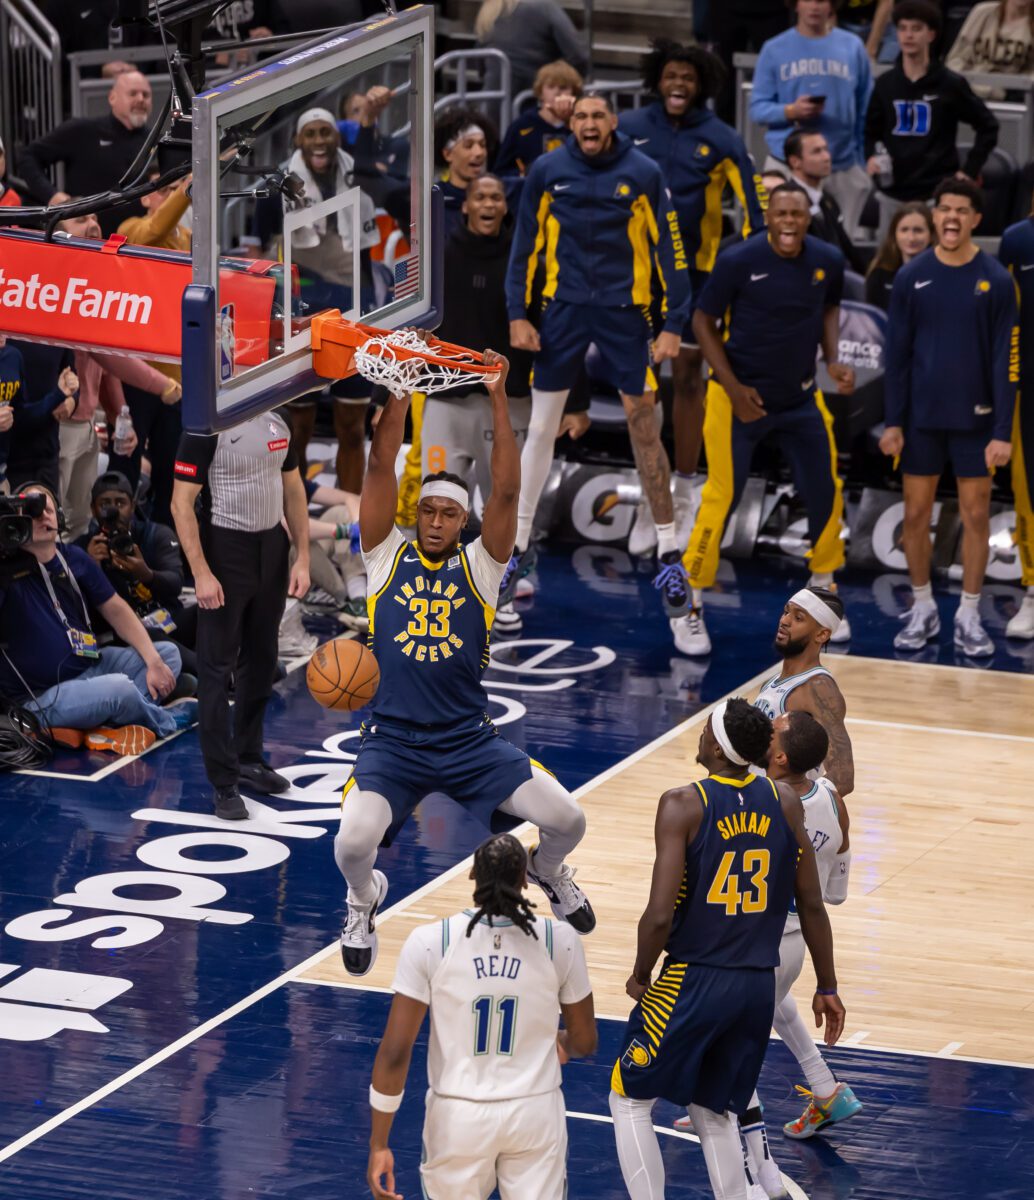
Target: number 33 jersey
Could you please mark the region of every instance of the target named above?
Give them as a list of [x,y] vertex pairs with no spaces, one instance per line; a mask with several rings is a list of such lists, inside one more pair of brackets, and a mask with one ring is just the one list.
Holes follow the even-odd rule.
[[776,967],[779,962],[779,945],[793,897],[798,853],[796,838],[783,813],[776,787],[770,780],[749,774],[741,780],[712,775],[693,784],[699,791],[704,811],[700,828],[686,850],[684,871],[666,951],[673,961],[719,967]]
[[431,1090],[441,1096],[487,1101],[510,1100],[552,1092],[560,1086],[561,1076],[556,1043],[561,1004],[575,1004],[591,993],[584,955],[577,933],[568,924],[535,917],[535,938],[503,918],[482,918],[467,937],[467,929],[475,912],[471,910],[411,932],[399,956],[392,990],[429,1006],[431,1024],[428,1057],[428,1080]]
[[420,725],[445,725],[484,714],[486,702],[481,679],[489,660],[489,636],[505,564],[496,563],[488,554],[479,538],[439,563],[428,559],[394,527],[387,540],[363,555],[368,577],[369,644],[378,662],[382,678],[372,707],[373,719]]

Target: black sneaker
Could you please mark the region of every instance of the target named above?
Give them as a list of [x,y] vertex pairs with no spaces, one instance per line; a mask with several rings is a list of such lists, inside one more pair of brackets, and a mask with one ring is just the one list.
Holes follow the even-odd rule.
[[503,607],[513,599],[517,584],[520,580],[528,575],[535,566],[537,559],[537,552],[533,543],[522,553],[514,552],[510,559],[500,585],[500,591],[496,606],[497,610]]
[[567,922],[579,933],[584,935],[592,932],[596,925],[596,918],[587,896],[574,881],[575,870],[564,863],[558,875],[547,877],[537,873],[534,864],[536,846],[529,852],[527,875],[529,881],[535,883],[545,894],[556,917]]
[[661,592],[665,611],[669,620],[685,616],[689,609],[689,588],[688,579],[681,558],[681,553],[676,550],[661,555],[659,559],[660,567],[653,581],[653,587]]
[[378,890],[376,899],[371,906],[361,906],[348,902],[346,922],[340,936],[340,951],[346,971],[352,976],[365,976],[372,968],[377,958],[378,940],[375,931],[375,917],[387,894],[388,886],[387,876],[375,869],[372,873]]
[[226,820],[243,820],[249,817],[248,811],[236,784],[225,787],[215,787],[213,796],[215,813],[217,817]]
[[243,762],[239,764],[239,776],[241,781],[251,790],[268,795],[280,794],[288,790],[291,786],[290,781],[285,777],[277,773],[266,762]]

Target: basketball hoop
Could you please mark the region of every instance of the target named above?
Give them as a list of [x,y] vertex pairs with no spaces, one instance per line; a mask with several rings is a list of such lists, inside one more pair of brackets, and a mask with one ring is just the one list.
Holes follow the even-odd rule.
[[341,379],[358,373],[372,383],[382,385],[397,397],[416,392],[429,395],[449,389],[465,381],[482,381],[498,375],[500,367],[486,365],[481,354],[427,335],[426,340],[413,329],[387,330],[345,320],[336,309],[313,317],[311,325],[313,368],[322,378]]

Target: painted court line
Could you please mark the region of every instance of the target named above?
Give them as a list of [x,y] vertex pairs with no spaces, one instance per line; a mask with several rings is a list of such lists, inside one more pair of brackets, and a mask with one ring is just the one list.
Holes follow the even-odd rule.
[[859,718],[847,716],[846,725],[851,725],[902,730],[912,730],[923,733],[948,735],[954,737],[964,737],[985,740],[1000,740],[1019,743],[1034,743],[1034,736],[1027,736],[931,725],[909,722],[896,722]]
[[29,769],[19,771],[15,774],[37,777],[68,780],[81,783],[93,783],[101,781],[127,764],[144,757],[154,751],[169,744],[187,732],[196,728],[196,723],[187,729],[177,730],[172,734],[157,740],[139,755],[123,755],[116,758],[105,766],[90,774],[78,773],[54,772],[45,770]]
[[[336,941],[290,969],[86,1096],[0,1149],[0,1162],[5,1161],[169,1058],[286,984],[337,951]],[[573,794],[577,799],[706,718],[720,700],[716,701],[671,729],[577,789]],[[411,907],[414,903],[463,871],[469,870],[473,856],[469,856],[385,910],[379,919],[383,922],[395,913]],[[771,672],[762,672],[741,686],[747,689],[763,681]],[[120,764],[114,763],[102,773],[107,775]],[[526,823],[514,832],[526,831],[531,826]]]

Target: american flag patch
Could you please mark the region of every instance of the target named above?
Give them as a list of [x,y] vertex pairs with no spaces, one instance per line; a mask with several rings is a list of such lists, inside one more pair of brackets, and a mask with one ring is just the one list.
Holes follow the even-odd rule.
[[419,262],[415,255],[411,255],[396,262],[394,269],[394,296],[395,300],[411,297],[418,292],[420,281]]

